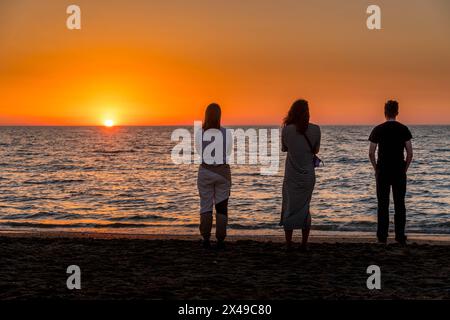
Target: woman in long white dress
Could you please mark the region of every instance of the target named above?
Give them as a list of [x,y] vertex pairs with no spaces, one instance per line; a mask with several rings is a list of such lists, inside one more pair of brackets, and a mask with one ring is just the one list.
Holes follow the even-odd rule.
[[293,230],[298,229],[302,229],[302,243],[299,249],[306,250],[311,226],[310,203],[315,184],[315,171],[313,163],[313,156],[319,152],[320,146],[321,134],[320,127],[309,122],[309,109],[308,102],[304,100],[298,100],[293,104],[284,120],[284,125],[282,131],[282,151],[287,153],[282,195],[282,209],[280,223],[284,228],[287,248],[292,249],[292,242]]

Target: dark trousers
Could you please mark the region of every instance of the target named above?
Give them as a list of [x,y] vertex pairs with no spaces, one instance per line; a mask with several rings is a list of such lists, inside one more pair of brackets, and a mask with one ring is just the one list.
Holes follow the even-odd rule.
[[389,212],[390,192],[391,186],[393,194],[395,213],[394,218],[396,239],[400,241],[405,239],[406,210],[405,205],[405,199],[407,179],[405,171],[401,169],[397,171],[389,170],[390,171],[377,170],[376,177],[376,184],[378,204],[378,223],[377,236],[379,240],[384,240],[388,237],[389,223]]
[[[216,236],[217,240],[221,241],[225,240],[227,232],[226,231],[228,220],[228,199],[227,199],[215,205],[216,213]],[[210,212],[205,212],[200,215],[200,230],[201,234],[205,240],[209,240],[211,236],[212,225],[213,219],[213,211],[208,211]]]

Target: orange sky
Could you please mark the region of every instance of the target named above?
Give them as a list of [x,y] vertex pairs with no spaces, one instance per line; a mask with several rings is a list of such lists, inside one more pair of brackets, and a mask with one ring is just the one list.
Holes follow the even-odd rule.
[[[70,0],[1,0],[0,5],[0,125],[97,125],[109,118],[122,125],[192,124],[193,120],[202,118],[204,107],[213,100],[222,105],[225,124],[279,124],[295,98],[306,98],[310,102],[312,121],[322,124],[372,124],[383,120],[383,105],[386,99],[395,98],[400,102],[400,120],[406,123],[450,123],[450,0],[349,1],[299,0],[230,0],[226,1],[212,0]],[[374,2],[382,8],[382,31],[369,31],[366,27],[366,7]],[[74,2],[82,8],[82,31],[66,30],[66,7]]]

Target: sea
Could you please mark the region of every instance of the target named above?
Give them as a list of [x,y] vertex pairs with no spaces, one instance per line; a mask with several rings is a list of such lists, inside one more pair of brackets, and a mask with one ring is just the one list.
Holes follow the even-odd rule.
[[[170,153],[178,142],[170,139],[175,127],[0,127],[0,231],[56,231],[140,234],[198,234],[199,198],[196,184],[198,164],[174,164]],[[374,174],[368,158],[368,139],[372,126],[322,126],[322,139],[320,155],[325,165],[316,170],[317,181],[311,204],[313,232],[375,233],[377,205]],[[417,234],[450,235],[450,126],[409,126],[413,136],[414,159],[408,174],[407,206],[407,232]],[[270,235],[283,234],[279,224],[285,155],[280,152],[280,167],[273,175],[261,175],[261,164],[236,164],[231,166],[233,183],[229,205],[229,233],[236,235]],[[393,205],[391,205],[391,228],[393,223]]]

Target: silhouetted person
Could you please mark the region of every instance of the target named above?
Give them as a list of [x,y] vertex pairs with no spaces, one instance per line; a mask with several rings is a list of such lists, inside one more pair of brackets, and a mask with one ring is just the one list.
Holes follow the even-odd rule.
[[[202,154],[202,163],[199,168],[197,182],[200,199],[200,232],[203,238],[203,246],[209,249],[213,217],[213,209],[215,206],[216,214],[216,227],[217,249],[223,249],[228,219],[228,200],[230,195],[231,185],[231,171],[228,162],[228,158],[231,152],[232,138],[231,133],[221,126],[221,110],[218,104],[213,103],[208,106],[205,113],[205,117],[201,133],[196,138],[196,142],[197,152]],[[218,144],[218,148],[212,148],[214,151],[210,154],[204,150],[211,150],[210,144],[215,142],[218,137],[222,143]],[[211,138],[204,138],[204,134],[219,135]]]
[[[382,243],[387,243],[389,224],[389,212],[390,190],[392,186],[395,211],[394,221],[395,223],[395,240],[401,244],[406,244],[405,226],[406,222],[406,216],[405,199],[407,180],[406,174],[412,160],[413,154],[411,141],[412,137],[410,130],[404,125],[396,121],[399,109],[397,101],[388,100],[385,105],[385,116],[387,121],[374,128],[369,138],[370,144],[369,157],[375,171],[376,179],[376,188],[378,203],[378,224],[377,233],[378,241]],[[375,157],[375,153],[378,146],[378,157],[376,161]],[[405,162],[404,152],[405,148],[407,154]]]
[[292,247],[292,237],[294,229],[302,229],[302,244],[300,249],[306,250],[311,224],[310,203],[315,184],[315,171],[313,161],[314,155],[318,153],[320,148],[321,133],[320,127],[309,122],[310,116],[309,111],[308,102],[304,100],[297,100],[291,107],[284,121],[284,125],[282,131],[282,151],[287,153],[282,194],[282,210],[281,214],[280,225],[284,227],[287,248],[289,251]]

